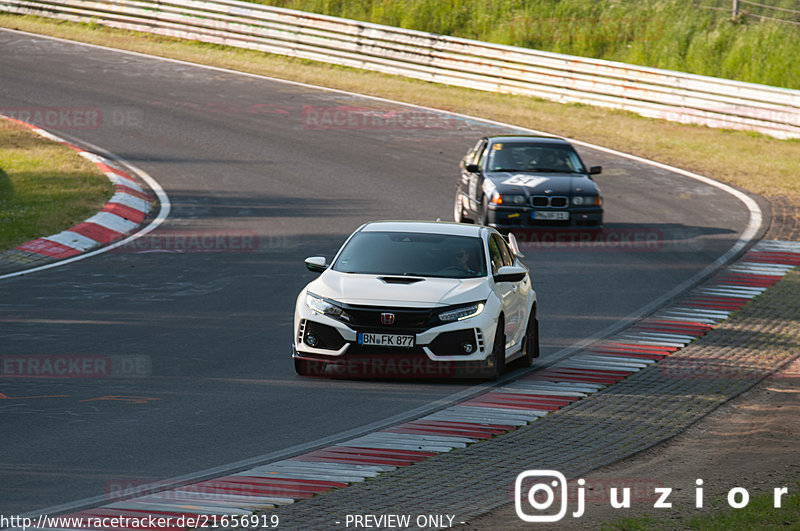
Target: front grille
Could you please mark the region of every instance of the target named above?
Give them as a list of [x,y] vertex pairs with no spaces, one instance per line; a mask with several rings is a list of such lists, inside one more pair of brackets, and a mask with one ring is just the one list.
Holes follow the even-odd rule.
[[531,203],[533,207],[542,208],[564,208],[568,206],[568,197],[562,196],[550,196],[546,195],[544,196],[538,195],[531,198]]
[[[438,324],[437,313],[443,309],[395,308],[385,308],[347,305],[345,309],[350,318],[347,324],[352,328],[358,330],[364,329],[379,330],[387,332],[418,331],[426,329]],[[393,324],[383,324],[381,314],[392,314],[394,318]]]

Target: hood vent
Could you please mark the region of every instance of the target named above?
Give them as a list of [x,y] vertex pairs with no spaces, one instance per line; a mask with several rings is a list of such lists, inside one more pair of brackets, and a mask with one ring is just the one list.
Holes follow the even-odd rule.
[[412,284],[417,282],[424,281],[424,278],[411,277],[397,276],[386,276],[382,277],[377,277],[383,282],[389,284]]

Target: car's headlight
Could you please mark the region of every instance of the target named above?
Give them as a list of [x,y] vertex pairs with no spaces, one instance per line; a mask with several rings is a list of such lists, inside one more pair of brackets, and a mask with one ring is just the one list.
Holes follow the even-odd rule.
[[476,316],[482,312],[485,306],[485,302],[477,302],[441,312],[438,317],[441,322],[450,322],[462,320]]
[[577,206],[584,205],[590,206],[591,205],[598,206],[602,206],[602,197],[598,195],[594,196],[574,196],[572,199],[572,203]]
[[525,195],[513,194],[502,194],[502,203],[504,204],[517,205],[521,205],[527,203],[527,198]]
[[308,308],[318,313],[334,318],[349,321],[350,317],[345,310],[331,301],[307,292],[305,302]]

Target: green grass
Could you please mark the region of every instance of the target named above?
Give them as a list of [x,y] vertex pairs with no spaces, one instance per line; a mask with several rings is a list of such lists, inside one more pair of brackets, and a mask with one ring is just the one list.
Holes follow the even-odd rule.
[[112,186],[108,178],[92,164],[81,157],[69,148],[41,137],[26,128],[5,120],[0,120],[0,250],[8,249],[34,238],[56,233],[82,221],[98,211],[111,196]]
[[[408,0],[401,2],[394,0],[252,0],[259,3],[411,29],[561,53],[616,61],[791,88],[800,88],[800,26],[743,16],[732,21],[730,0],[496,0]],[[800,10],[800,5],[794,0],[763,0],[765,4],[778,5]],[[720,8],[706,10],[698,5]]]

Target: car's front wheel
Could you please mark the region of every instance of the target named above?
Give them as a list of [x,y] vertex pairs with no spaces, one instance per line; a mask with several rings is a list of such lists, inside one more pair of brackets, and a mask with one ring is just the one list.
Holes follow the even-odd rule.
[[454,207],[454,215],[453,215],[455,223],[459,223],[463,222],[463,211],[462,207],[461,194],[457,189],[455,196]]
[[491,375],[491,379],[494,380],[498,379],[505,371],[505,343],[504,324],[502,318],[498,324],[493,345],[492,356],[494,360],[494,369]]
[[526,329],[524,349],[525,353],[521,360],[520,364],[524,367],[529,367],[533,364],[533,360],[539,357],[539,341],[538,320],[536,316],[536,306],[534,305],[532,309]]

